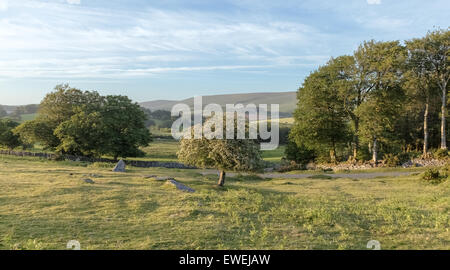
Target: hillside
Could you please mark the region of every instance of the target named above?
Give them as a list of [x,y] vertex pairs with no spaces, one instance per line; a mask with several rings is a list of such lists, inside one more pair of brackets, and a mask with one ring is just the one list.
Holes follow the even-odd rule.
[[[273,92],[271,93],[256,93],[234,94],[203,96],[203,104],[216,103],[223,106],[226,104],[236,104],[240,103],[245,104],[253,103],[257,105],[260,104],[280,104],[280,115],[291,115],[295,109],[296,103],[296,92]],[[158,100],[139,103],[140,105],[153,111],[158,110],[171,110],[172,106],[178,103],[184,103],[193,108],[194,98],[191,98],[183,100]]]
[[[270,93],[257,93],[235,94],[215,95],[203,96],[203,105],[214,103],[224,106],[227,104],[239,104],[237,103],[247,104],[252,103],[257,105],[262,104],[280,104],[280,117],[290,117],[292,114],[296,106],[296,92],[272,92]],[[139,103],[141,106],[152,111],[161,110],[170,111],[174,104],[183,103],[193,107],[194,103],[194,97],[182,100],[157,100]],[[14,112],[19,106],[0,105],[10,114]],[[26,114],[23,120],[30,120],[34,118],[36,114]]]

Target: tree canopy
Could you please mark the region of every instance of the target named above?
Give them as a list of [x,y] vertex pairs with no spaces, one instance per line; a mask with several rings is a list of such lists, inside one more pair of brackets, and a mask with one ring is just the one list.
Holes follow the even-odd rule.
[[[258,171],[262,166],[262,162],[260,146],[257,140],[245,139],[208,139],[204,137],[200,139],[181,139],[179,151],[176,153],[180,161],[186,164],[202,168],[215,168],[221,171],[218,186],[223,186],[225,182],[225,171]],[[224,131],[225,133],[225,125],[223,125]]]
[[0,146],[6,147],[10,149],[23,145],[22,141],[21,141],[19,136],[13,133],[13,129],[17,127],[20,124],[9,119],[0,119]]
[[124,96],[102,96],[94,91],[83,91],[64,85],[58,85],[53,92],[46,95],[39,107],[38,117],[34,120],[25,122],[16,128],[15,132],[28,142],[39,143],[45,147],[50,148],[62,153],[91,156],[111,155],[115,158],[142,155],[139,147],[148,145],[151,140],[151,136],[145,125],[146,116],[137,103],[133,103],[130,99]]
[[295,123],[289,136],[291,141],[286,153],[290,159],[299,160],[327,157],[327,161],[335,161],[337,152],[340,160],[349,158],[354,160],[359,159],[367,160],[370,152],[372,161],[377,164],[380,154],[395,154],[417,149],[422,145],[423,156],[428,156],[429,146],[446,149],[448,128],[445,123],[447,114],[449,69],[449,47],[450,37],[449,30],[438,30],[428,33],[425,37],[406,41],[404,46],[398,41],[377,42],[372,40],[364,42],[360,45],[353,55],[334,58],[310,74],[298,91],[298,104],[294,115]]

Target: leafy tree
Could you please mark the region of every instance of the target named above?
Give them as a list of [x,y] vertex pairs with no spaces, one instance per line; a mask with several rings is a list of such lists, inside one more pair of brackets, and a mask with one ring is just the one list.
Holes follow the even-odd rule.
[[329,152],[331,162],[336,162],[336,150],[338,146],[348,142],[350,133],[346,112],[344,108],[344,103],[340,97],[340,87],[342,87],[341,74],[341,58],[337,59],[331,59],[327,64],[309,75],[305,80],[302,87],[298,91],[298,106],[294,114],[295,124],[291,132],[291,138],[296,142],[299,147],[304,146],[310,149],[314,149],[318,152]]
[[150,133],[145,126],[146,117],[140,106],[124,96],[102,96],[95,92],[83,91],[64,85],[58,85],[53,93],[48,93],[40,105],[38,117],[32,121],[28,121],[16,128],[15,132],[28,142],[39,143],[48,148],[52,148],[59,152],[78,155],[97,156],[106,154],[111,155],[116,159],[120,156],[122,157],[142,155],[142,151],[138,150],[140,146],[147,146],[151,139]]
[[108,139],[103,152],[111,155],[116,159],[120,156],[122,157],[143,155],[143,152],[139,150],[139,147],[148,145],[151,141],[151,136],[149,131],[145,125],[146,116],[137,103],[133,103],[127,96],[105,96],[105,102],[100,111],[102,118],[102,122],[105,129],[105,133]]
[[433,79],[440,89],[441,95],[441,149],[447,149],[446,138],[446,125],[447,103],[448,85],[450,78],[450,30],[437,30],[436,31],[430,32],[421,40],[414,40],[409,44],[414,44],[417,52],[420,56],[421,63],[423,67],[425,74]]
[[35,119],[37,120],[26,121],[14,129],[14,133],[20,136],[21,140],[29,144],[39,143],[46,149],[54,149],[60,144],[60,140],[54,134],[54,128],[51,122],[45,120],[41,118]]
[[46,95],[39,106],[37,119],[24,122],[16,131],[27,141],[41,144],[44,148],[51,149],[57,148],[61,143],[60,139],[54,132],[60,124],[71,119],[74,114],[78,113],[80,108],[91,111],[99,108],[102,102],[102,97],[96,92],[82,91],[71,87],[67,84],[62,85],[57,85],[54,90],[54,91]]
[[102,118],[99,112],[88,112],[80,110],[80,112],[72,116],[71,119],[62,123],[54,130],[54,134],[59,138],[60,144],[55,148],[59,152],[68,153],[76,155],[91,156],[100,156],[104,153],[105,143],[108,138],[108,134],[105,133],[105,128],[102,122]]
[[408,50],[408,56],[405,76],[407,80],[405,88],[412,100],[411,101],[424,107],[423,120],[423,157],[429,157],[429,123],[430,105],[435,98],[439,96],[439,92],[433,79],[432,73],[430,71],[430,66],[427,59],[428,57],[425,48],[426,41],[423,37],[422,39],[415,39],[405,42]]
[[14,134],[13,130],[20,124],[9,119],[1,119],[0,122],[0,145],[6,147],[10,149],[13,149],[17,147],[22,145],[22,141],[21,141],[19,136],[15,134]]
[[[204,168],[215,168],[219,170],[220,174],[218,182],[219,187],[225,185],[226,171],[258,171],[262,166],[262,161],[261,157],[260,146],[255,140],[245,139],[207,139],[203,137],[200,139],[181,139],[179,151],[176,153],[180,161],[188,165]],[[224,135],[225,133],[225,124],[224,127]]]
[[366,101],[359,106],[356,110],[356,114],[361,119],[361,128],[358,134],[372,143],[373,162],[376,164],[378,160],[378,143],[386,138],[385,143],[389,142],[386,135],[393,131],[396,116],[400,110],[404,99],[404,93],[402,87],[402,72],[406,55],[404,49],[397,41],[391,42],[365,42],[360,49],[361,53],[361,61],[367,68],[366,76],[363,83],[369,86],[370,91],[366,91]]

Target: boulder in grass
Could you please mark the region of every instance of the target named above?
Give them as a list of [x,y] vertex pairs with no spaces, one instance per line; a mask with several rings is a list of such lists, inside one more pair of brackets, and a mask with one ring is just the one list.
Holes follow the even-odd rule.
[[126,166],[125,162],[121,159],[113,169],[113,172],[125,172],[125,168]]
[[83,182],[90,184],[94,184],[95,182],[91,179],[87,178],[82,180],[85,181]]
[[179,190],[192,193],[196,191],[195,190],[189,187],[174,180],[167,180],[166,184],[171,185],[175,187]]

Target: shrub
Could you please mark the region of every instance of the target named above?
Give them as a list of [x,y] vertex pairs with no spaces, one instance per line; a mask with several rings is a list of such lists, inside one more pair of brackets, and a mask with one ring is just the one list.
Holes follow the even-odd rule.
[[433,154],[433,157],[437,159],[444,159],[450,156],[449,155],[449,154],[447,149],[440,149],[436,150]]
[[447,175],[443,174],[442,175],[438,169],[429,169],[423,173],[422,178],[424,180],[430,183],[433,183],[437,184],[442,182],[446,180],[447,179]]
[[397,155],[399,160],[402,164],[409,161],[413,159],[421,156],[422,154],[421,152],[417,151],[413,151],[411,152],[402,152]]
[[383,160],[384,158],[384,163],[389,167],[396,167],[402,164],[398,156],[393,154],[385,154]]
[[372,156],[370,152],[368,147],[364,145],[363,146],[362,145],[357,153],[356,159],[360,161],[364,161],[371,160]]
[[315,155],[314,151],[309,149],[304,146],[299,146],[294,142],[289,142],[285,150],[286,157],[289,161],[293,161],[297,164],[302,165],[304,165],[311,161],[315,160]]

